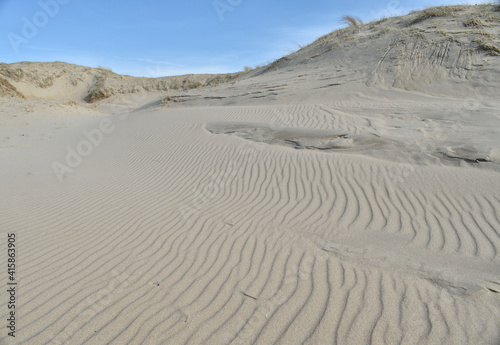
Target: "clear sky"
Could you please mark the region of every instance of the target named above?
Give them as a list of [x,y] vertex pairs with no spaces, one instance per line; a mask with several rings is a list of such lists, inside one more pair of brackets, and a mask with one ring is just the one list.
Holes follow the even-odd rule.
[[[468,3],[461,0],[386,0],[382,1],[356,0],[187,0],[180,1],[156,0],[123,0],[119,1],[93,0],[0,0],[0,62],[37,61],[61,61],[95,67],[99,65],[111,68],[115,73],[153,77],[194,73],[221,73],[241,71],[246,66],[253,66],[266,63],[297,50],[300,44],[306,44],[342,26],[340,19],[345,14],[361,17],[365,22],[383,17],[406,14],[412,10],[430,6]],[[470,3],[486,3],[490,1],[471,1]]]

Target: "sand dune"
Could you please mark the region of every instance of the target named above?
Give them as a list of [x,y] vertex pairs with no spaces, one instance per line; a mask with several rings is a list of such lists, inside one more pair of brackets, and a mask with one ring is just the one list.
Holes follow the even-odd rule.
[[[220,86],[184,91],[176,95],[152,93],[125,103],[119,94],[88,106],[81,97],[73,108],[52,100],[3,98],[0,156],[8,168],[1,170],[0,229],[18,234],[18,331],[15,342],[3,332],[0,337],[1,344],[359,344],[497,344],[500,340],[500,141],[497,92],[499,69],[498,57],[477,51],[474,60],[488,59],[490,78],[483,79],[481,67],[462,78],[450,75],[407,83],[389,79],[391,56],[375,49],[380,62],[374,74],[367,69],[372,57],[348,58],[353,70],[334,53],[302,61],[295,55]],[[354,29],[349,45],[362,41],[381,25],[409,25],[426,31],[433,21],[442,21],[445,28],[457,27],[479,10],[497,19],[493,6],[461,7],[457,15],[426,19],[415,23],[421,12]],[[459,94],[477,88],[486,92],[467,98]],[[399,66],[404,75],[424,67]],[[487,29],[498,34],[498,21],[491,20]],[[81,160],[67,158],[72,149]],[[436,31],[425,36],[432,44]],[[432,91],[446,84],[439,96]],[[314,44],[298,54],[317,49]],[[7,308],[1,309],[0,314],[6,320]],[[33,113],[23,110],[33,105]]]
[[[111,69],[103,67],[93,68],[59,62],[43,63],[22,62],[10,64],[0,64],[0,75],[4,77],[0,79],[0,96],[13,96],[21,98],[69,99],[75,101],[81,101],[92,103],[106,99],[116,95],[131,94],[144,91],[148,92],[176,90],[186,90],[224,83],[236,78],[245,73],[238,73],[215,75],[190,75],[155,78],[141,78],[115,74]],[[157,72],[153,70],[146,73],[152,74]]]

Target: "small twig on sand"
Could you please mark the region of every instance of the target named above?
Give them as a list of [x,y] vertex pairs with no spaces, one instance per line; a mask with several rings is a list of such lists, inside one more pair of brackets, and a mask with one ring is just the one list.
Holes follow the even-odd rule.
[[242,292],[243,295],[247,297],[251,298],[255,300],[257,300],[257,298],[247,294],[244,292]]

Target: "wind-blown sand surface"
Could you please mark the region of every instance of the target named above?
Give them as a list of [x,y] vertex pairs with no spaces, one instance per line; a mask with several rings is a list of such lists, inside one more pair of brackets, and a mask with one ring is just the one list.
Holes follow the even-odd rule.
[[[0,227],[4,244],[8,233],[17,233],[17,338],[8,337],[6,327],[0,335],[1,344],[500,344],[500,174],[499,58],[474,41],[477,29],[491,34],[492,44],[498,44],[500,14],[494,6],[452,7],[452,14],[421,19],[422,12],[333,33],[278,62],[221,85],[192,90],[126,91],[144,86],[142,78],[129,88],[107,88],[107,97],[89,106],[86,90],[95,90],[94,83],[61,97],[67,83],[45,87],[43,99],[25,95],[40,87],[7,77],[11,97],[0,98],[0,150],[1,168]],[[480,29],[467,27],[462,23],[480,14],[485,26]],[[40,64],[40,70],[61,70],[60,64]],[[6,305],[0,311],[2,321],[9,317]],[[75,66],[64,64],[68,77]],[[5,69],[24,69],[22,63]]]

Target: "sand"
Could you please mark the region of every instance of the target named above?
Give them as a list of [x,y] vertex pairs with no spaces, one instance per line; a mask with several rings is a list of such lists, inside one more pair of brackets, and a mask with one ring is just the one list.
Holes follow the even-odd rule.
[[[452,14],[422,19],[423,11],[333,33],[287,57],[222,84],[193,89],[146,89],[159,81],[109,76],[107,97],[88,103],[100,71],[91,69],[77,89],[70,87],[71,78],[82,75],[83,67],[59,63],[3,65],[3,70],[22,69],[32,80],[2,76],[9,85],[0,101],[0,229],[6,261],[8,233],[16,233],[16,338],[9,337],[6,320],[0,336],[0,344],[500,344],[500,142],[499,91],[500,59],[476,40],[489,34],[493,44],[499,44],[500,13],[492,5],[449,8]],[[49,86],[40,86],[37,70],[53,76],[63,65],[66,72]],[[9,318],[8,293],[3,292],[2,320]],[[480,28],[463,25],[472,18],[480,18],[485,25]],[[114,88],[116,78],[126,84]]]

